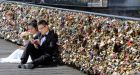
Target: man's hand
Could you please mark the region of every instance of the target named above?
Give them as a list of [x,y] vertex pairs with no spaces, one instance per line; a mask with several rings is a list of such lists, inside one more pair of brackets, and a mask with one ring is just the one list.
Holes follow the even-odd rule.
[[36,40],[32,40],[31,43],[34,44],[35,48],[38,48],[39,44],[40,46],[40,42],[37,38]]
[[40,41],[37,39],[33,40],[30,42],[33,44],[40,45]]

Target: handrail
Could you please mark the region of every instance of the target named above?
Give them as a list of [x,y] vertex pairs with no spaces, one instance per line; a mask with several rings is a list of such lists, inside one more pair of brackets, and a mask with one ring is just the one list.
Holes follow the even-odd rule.
[[68,9],[55,7],[48,6],[38,5],[26,3],[14,1],[4,1],[7,2],[16,3],[14,2],[21,4],[23,4],[27,5],[27,4],[31,6],[35,6],[40,7],[53,9],[57,9],[65,11],[75,12],[84,13],[92,15],[92,14],[98,16],[110,17],[115,18],[121,19],[132,20],[140,21],[140,18],[129,17],[123,16],[112,15],[108,14],[98,13],[85,11],[78,10]]

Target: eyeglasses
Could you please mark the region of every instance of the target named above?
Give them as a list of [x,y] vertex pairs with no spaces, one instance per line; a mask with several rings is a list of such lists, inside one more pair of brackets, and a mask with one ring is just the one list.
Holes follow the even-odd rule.
[[46,27],[44,26],[42,27],[38,27],[38,30],[41,30]]

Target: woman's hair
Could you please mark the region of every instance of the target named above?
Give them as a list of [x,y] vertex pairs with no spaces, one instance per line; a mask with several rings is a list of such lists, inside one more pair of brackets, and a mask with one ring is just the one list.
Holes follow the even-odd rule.
[[35,19],[31,21],[28,26],[32,26],[33,27],[37,30],[38,30],[37,24],[37,20]]

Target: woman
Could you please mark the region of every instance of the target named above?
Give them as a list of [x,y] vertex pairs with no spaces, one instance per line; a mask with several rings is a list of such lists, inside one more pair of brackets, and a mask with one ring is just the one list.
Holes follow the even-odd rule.
[[[2,58],[0,59],[0,63],[20,63],[21,62],[21,57],[23,53],[23,50],[24,50],[23,48],[20,48],[16,50],[12,54],[5,58]],[[28,33],[30,33],[30,35],[32,35],[34,37],[31,39],[28,38],[28,40],[30,40],[28,41],[29,42],[29,41],[32,41],[32,39],[38,39],[39,38],[38,35],[40,35],[38,31],[38,28],[37,28],[37,21],[36,20],[34,20],[28,25]],[[23,45],[26,46],[28,44],[26,40],[26,44],[24,40],[24,44]],[[31,61],[31,58],[29,57],[28,62],[30,62]],[[25,33],[25,32],[24,32]],[[22,35],[23,36],[23,35]],[[27,39],[26,39],[27,40]]]

